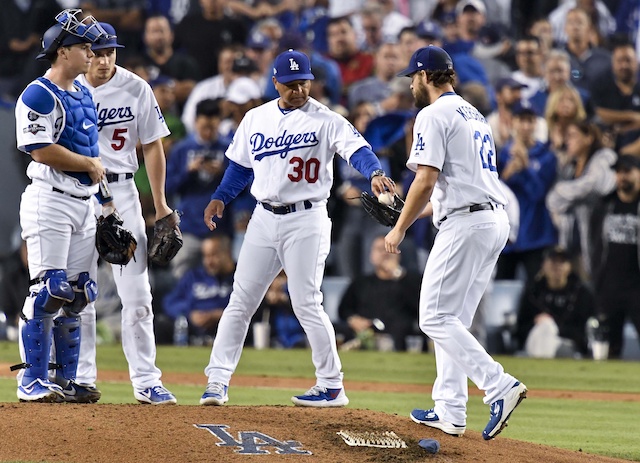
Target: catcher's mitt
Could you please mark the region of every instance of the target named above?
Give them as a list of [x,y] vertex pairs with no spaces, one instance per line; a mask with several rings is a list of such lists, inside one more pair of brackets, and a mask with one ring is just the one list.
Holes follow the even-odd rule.
[[183,241],[181,232],[179,228],[180,218],[178,211],[173,211],[172,213],[156,221],[154,228],[153,238],[151,240],[148,254],[151,261],[156,264],[164,266],[172,260],[183,245]]
[[101,215],[98,219],[96,233],[96,247],[100,256],[106,261],[112,264],[123,265],[127,265],[132,258],[137,247],[137,241],[131,232],[127,229],[122,227],[123,221],[117,211],[113,211],[112,213],[105,217]]
[[366,212],[371,217],[379,223],[383,225],[391,227],[395,226],[404,205],[404,201],[396,195],[394,195],[394,201],[392,205],[388,206],[380,203],[376,197],[366,192],[361,192],[360,199]]

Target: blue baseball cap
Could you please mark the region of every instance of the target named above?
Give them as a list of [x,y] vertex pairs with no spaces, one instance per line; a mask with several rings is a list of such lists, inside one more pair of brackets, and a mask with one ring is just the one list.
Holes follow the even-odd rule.
[[262,50],[271,48],[272,42],[269,37],[259,31],[253,31],[249,36],[246,43],[247,48],[254,49],[260,49]]
[[442,28],[434,21],[429,20],[425,20],[416,25],[416,35],[421,38],[427,39],[429,38],[439,40],[443,40],[443,35]]
[[431,71],[444,71],[453,69],[453,63],[449,54],[441,48],[433,45],[430,45],[416,50],[410,59],[409,66],[400,72],[397,76],[402,76],[409,77],[420,70]]
[[109,24],[104,22],[99,22],[100,25],[105,31],[108,35],[106,37],[98,39],[97,41],[92,44],[92,50],[98,50],[110,48],[124,48],[124,46],[117,43],[117,37],[116,32],[113,26]]
[[311,71],[310,61],[307,55],[301,52],[290,49],[276,56],[274,63],[273,75],[279,83],[285,84],[297,80],[314,80],[315,78]]
[[500,92],[504,87],[508,87],[512,89],[519,89],[526,88],[529,86],[511,77],[504,77],[497,80],[495,87],[496,91]]
[[149,85],[153,88],[163,85],[174,87],[175,83],[174,79],[169,76],[161,74],[159,74],[156,78],[149,80]]

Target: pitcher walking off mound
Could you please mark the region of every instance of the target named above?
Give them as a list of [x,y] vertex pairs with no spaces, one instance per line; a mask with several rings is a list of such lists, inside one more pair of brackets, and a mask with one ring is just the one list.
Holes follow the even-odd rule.
[[442,48],[429,46],[417,50],[410,59],[409,66],[399,74],[411,78],[411,89],[417,106],[422,109],[417,115],[413,131],[413,142],[407,166],[416,173],[397,224],[385,238],[387,251],[396,253],[408,227],[425,211],[432,209],[434,223],[439,230],[425,268],[419,304],[419,321],[421,330],[434,341],[437,373],[432,393],[435,407],[428,410],[414,409],[410,416],[415,422],[439,429],[448,434],[461,436],[466,430],[467,377],[485,392],[484,403],[490,405],[490,420],[483,432],[484,440],[490,440],[502,431],[511,413],[527,394],[526,386],[504,371],[503,367],[490,356],[468,330],[501,251],[507,242],[509,225],[505,210],[506,200],[497,174],[495,149],[490,127],[480,112],[454,92],[453,85],[455,75],[451,58]]

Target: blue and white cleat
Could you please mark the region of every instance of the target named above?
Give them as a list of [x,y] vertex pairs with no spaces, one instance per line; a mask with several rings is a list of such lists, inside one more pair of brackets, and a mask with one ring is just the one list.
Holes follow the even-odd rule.
[[211,405],[220,406],[225,404],[229,400],[227,392],[229,387],[219,382],[209,382],[206,389],[200,400],[200,405]]
[[17,396],[21,402],[38,402],[43,403],[60,402],[64,400],[64,394],[61,386],[47,379],[36,378],[27,385],[19,384],[17,391]]
[[315,385],[304,394],[297,396],[293,396],[291,399],[294,404],[299,406],[314,407],[340,407],[348,405],[349,401],[344,391],[344,388],[327,388]]
[[155,386],[142,390],[134,390],[134,397],[140,404],[165,405],[175,404],[178,402],[172,393],[162,386]]
[[490,440],[496,436],[507,426],[507,422],[511,414],[514,410],[526,396],[528,391],[525,385],[517,381],[503,398],[492,403],[490,409],[490,419],[482,434],[485,440]]
[[415,409],[410,413],[410,417],[414,422],[438,429],[447,434],[458,437],[462,437],[466,430],[466,425],[459,425],[444,421],[440,419],[433,409],[425,410],[419,409]]

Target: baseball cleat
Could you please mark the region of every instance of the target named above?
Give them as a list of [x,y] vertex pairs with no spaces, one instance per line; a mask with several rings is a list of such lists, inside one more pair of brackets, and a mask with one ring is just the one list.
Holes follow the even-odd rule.
[[64,400],[64,395],[61,386],[48,380],[48,379],[37,378],[27,385],[19,384],[17,391],[17,396],[21,402],[58,402]]
[[415,409],[410,413],[410,417],[414,422],[438,429],[447,434],[458,437],[462,437],[466,430],[466,425],[459,425],[444,421],[439,419],[438,415],[435,413],[434,409],[425,410],[419,409]]
[[63,389],[64,399],[65,402],[74,403],[97,403],[101,397],[101,392],[94,386],[83,384],[79,384],[69,380],[69,384]]
[[339,407],[346,406],[349,402],[343,388],[326,388],[321,386],[315,385],[304,394],[297,396],[293,396],[291,399],[294,404],[299,406],[316,407]]
[[492,403],[490,409],[490,419],[482,434],[485,440],[490,440],[499,434],[507,425],[507,421],[514,410],[526,396],[528,391],[525,385],[517,381],[503,398]]
[[229,400],[227,392],[229,387],[219,382],[209,382],[206,389],[200,400],[200,405],[211,405],[220,406],[225,404]]
[[175,404],[178,402],[172,393],[162,386],[155,386],[142,390],[134,390],[134,396],[138,402],[142,404],[165,405]]

